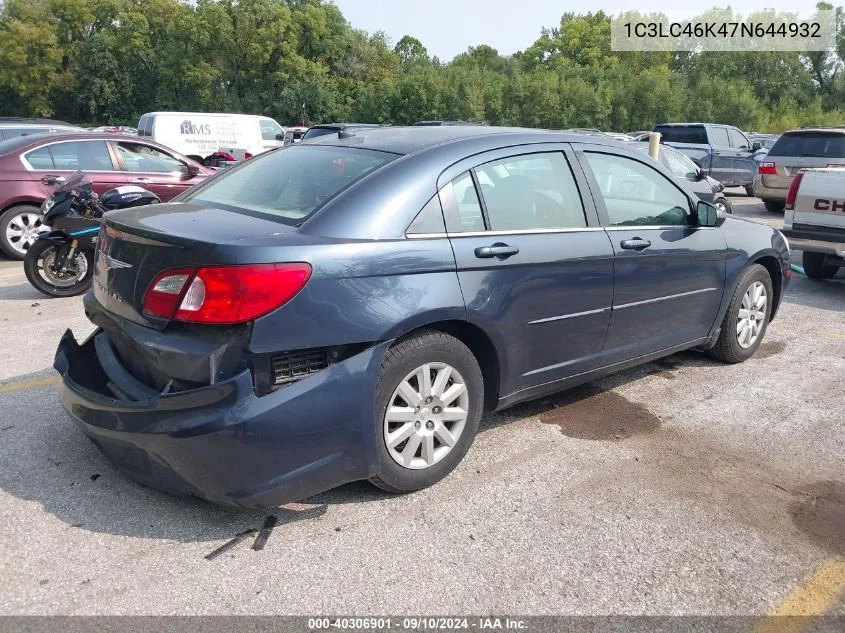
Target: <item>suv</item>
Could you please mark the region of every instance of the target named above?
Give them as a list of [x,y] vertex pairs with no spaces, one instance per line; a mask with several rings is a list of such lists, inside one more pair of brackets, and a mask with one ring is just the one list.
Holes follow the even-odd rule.
[[668,123],[655,126],[654,131],[661,134],[663,142],[674,147],[687,155],[702,168],[705,173],[728,187],[737,186],[745,187],[747,195],[753,195],[751,187],[757,168],[755,153],[761,149],[762,145],[759,141],[750,141],[743,132],[734,126],[706,123]]
[[796,173],[803,168],[845,167],[845,128],[802,128],[785,132],[769,151],[764,160],[759,164],[758,171],[754,179],[754,195],[762,199],[768,211],[776,213],[783,211],[790,186]]
[[0,141],[22,136],[35,134],[56,133],[83,132],[82,128],[60,121],[48,119],[36,118],[6,117],[0,117]]

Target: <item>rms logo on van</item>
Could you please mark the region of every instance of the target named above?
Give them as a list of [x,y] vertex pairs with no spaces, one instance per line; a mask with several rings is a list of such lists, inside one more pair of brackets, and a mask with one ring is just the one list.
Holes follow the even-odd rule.
[[211,135],[210,125],[208,124],[198,125],[194,124],[189,120],[184,120],[180,127],[180,133],[183,135]]

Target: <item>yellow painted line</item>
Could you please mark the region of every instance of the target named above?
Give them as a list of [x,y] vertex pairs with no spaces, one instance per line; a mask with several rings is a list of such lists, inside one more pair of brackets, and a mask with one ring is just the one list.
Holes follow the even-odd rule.
[[809,627],[812,622],[812,617],[823,614],[840,596],[845,588],[845,559],[835,558],[826,561],[810,576],[799,585],[776,607],[769,613],[767,618],[759,623],[754,629],[754,633],[800,633]]
[[0,384],[0,394],[15,392],[38,388],[56,384],[61,379],[57,376],[50,376],[48,377],[28,380],[15,383]]

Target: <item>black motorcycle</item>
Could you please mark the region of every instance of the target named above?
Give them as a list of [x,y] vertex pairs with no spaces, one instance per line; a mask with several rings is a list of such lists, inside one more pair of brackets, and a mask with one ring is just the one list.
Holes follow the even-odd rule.
[[[58,187],[50,198],[42,204],[41,209],[44,224],[50,227],[51,231],[41,235],[27,251],[24,260],[24,268],[27,279],[39,291],[49,296],[66,297],[81,294],[90,288],[94,270],[94,252],[102,217],[107,211],[158,203],[160,199],[153,193],[137,186],[123,186],[112,189],[99,196],[93,191],[91,182],[83,182],[84,175],[81,171],[76,173]],[[44,182],[49,185],[58,184],[58,180],[49,175],[52,182]]]

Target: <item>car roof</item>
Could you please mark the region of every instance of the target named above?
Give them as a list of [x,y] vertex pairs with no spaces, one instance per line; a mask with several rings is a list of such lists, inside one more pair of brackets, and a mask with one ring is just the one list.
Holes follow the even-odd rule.
[[311,126],[307,129],[333,129],[340,130],[350,128],[370,128],[389,127],[391,124],[367,123],[336,122],[338,123],[334,123],[318,124]]
[[331,135],[326,135],[309,140],[310,145],[326,145],[354,147],[394,153],[404,155],[412,154],[432,147],[448,144],[454,145],[479,139],[501,139],[501,146],[515,145],[539,142],[583,142],[603,144],[619,147],[621,143],[609,137],[527,128],[516,128],[488,126],[408,126],[406,127],[386,127],[362,128],[343,138]]
[[64,121],[41,118],[13,117],[0,117],[0,126],[22,126],[41,125],[56,126],[79,127]]
[[832,126],[830,127],[808,127],[795,129],[784,132],[787,135],[792,135],[809,132],[814,133],[837,132],[845,134],[845,127]]
[[96,132],[86,131],[82,132],[54,133],[34,134],[16,137],[0,142],[0,154],[4,155],[10,153],[20,151],[26,151],[33,147],[49,142],[91,140],[110,140],[124,142],[132,142],[136,140],[143,143],[163,147],[149,139],[120,133]]

